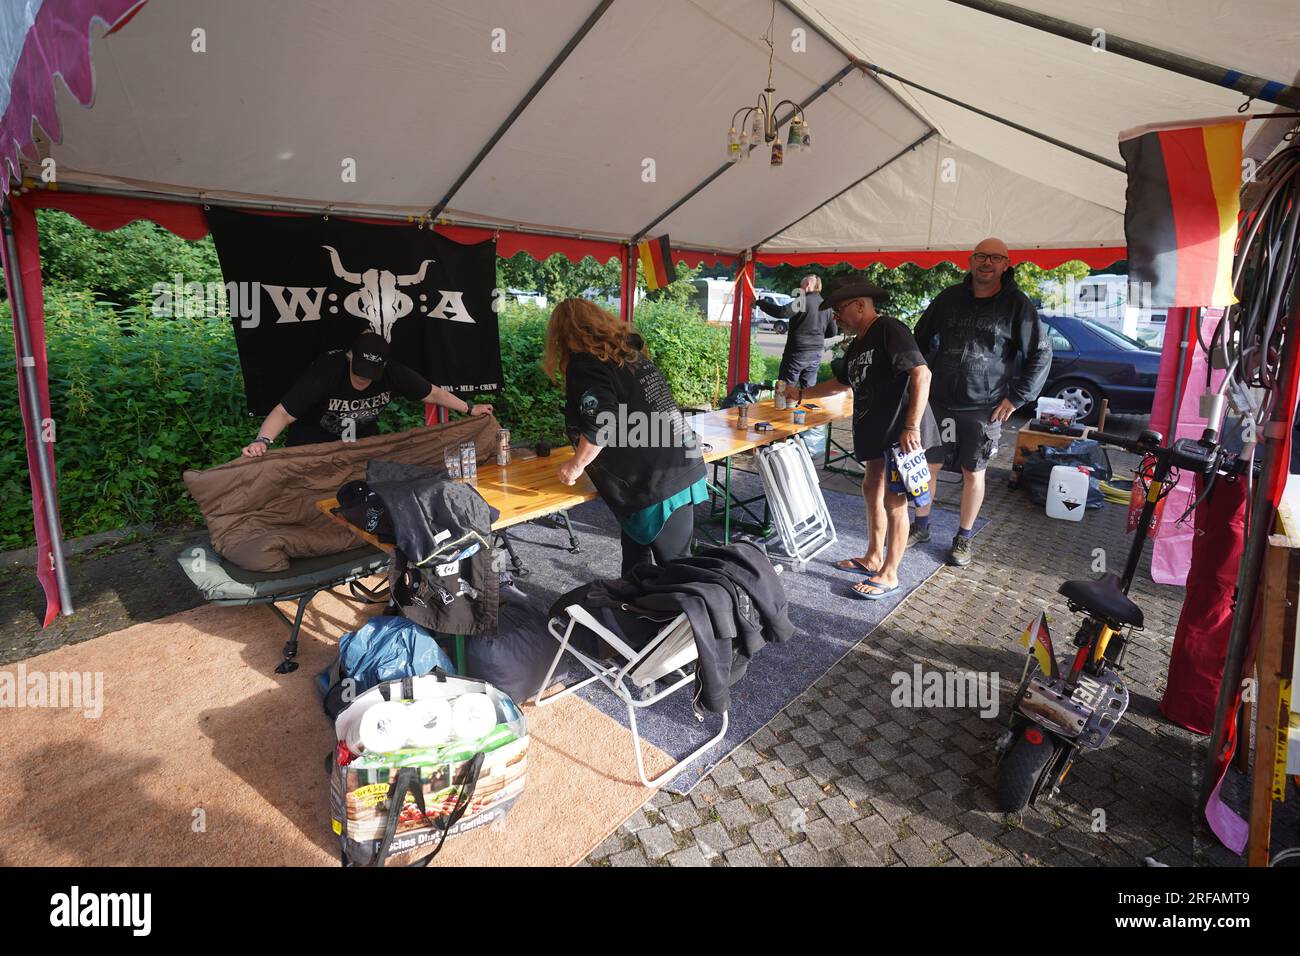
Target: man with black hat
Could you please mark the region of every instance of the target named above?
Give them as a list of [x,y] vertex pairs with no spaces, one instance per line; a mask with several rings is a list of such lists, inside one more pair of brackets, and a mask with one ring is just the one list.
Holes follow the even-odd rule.
[[410,399],[474,415],[492,414],[491,404],[470,405],[444,389],[433,385],[407,366],[390,360],[390,344],[379,335],[369,330],[358,337],[349,351],[337,350],[326,353],[314,362],[266,418],[255,440],[241,451],[245,457],[261,457],[285,428],[287,446],[363,438],[378,434],[377,420],[396,392]]
[[834,567],[867,575],[852,589],[857,596],[870,600],[881,600],[899,588],[898,573],[908,540],[908,496],[887,486],[886,476],[895,444],[905,454],[939,445],[941,438],[928,405],[930,371],[910,331],[899,320],[878,314],[875,307],[887,298],[887,292],[868,283],[850,279],[836,286],[825,299],[843,330],[854,337],[836,376],[853,390],[853,425],[854,457],[864,464],[863,493],[867,509],[868,545],[865,555],[837,561]]

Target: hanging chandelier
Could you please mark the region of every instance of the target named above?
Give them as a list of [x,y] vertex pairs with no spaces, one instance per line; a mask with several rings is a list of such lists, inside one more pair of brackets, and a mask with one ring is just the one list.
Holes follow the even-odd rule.
[[[769,50],[767,85],[757,98],[756,104],[739,109],[734,113],[727,136],[727,160],[731,163],[747,160],[752,149],[770,143],[770,166],[782,166],[785,154],[811,150],[811,140],[809,126],[802,109],[788,98],[774,103],[776,91],[772,83],[774,52],[773,32],[776,5],[774,0],[772,19],[767,32],[762,38]],[[792,112],[787,133],[783,144],[776,113],[787,105]]]

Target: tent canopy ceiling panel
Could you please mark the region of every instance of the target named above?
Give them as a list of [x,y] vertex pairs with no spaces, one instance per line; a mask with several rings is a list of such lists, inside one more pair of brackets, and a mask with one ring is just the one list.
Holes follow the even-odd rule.
[[[755,102],[767,79],[767,48],[759,38],[773,14],[769,0],[723,0],[707,3],[665,0],[652,4],[615,3],[583,42],[580,53],[562,67],[452,201],[454,210],[578,229],[600,227],[623,235],[635,235],[714,173],[725,160],[725,135],[734,111]],[[772,233],[859,174],[853,171],[872,156],[855,157],[867,142],[878,142],[880,153],[895,151],[926,128],[877,84],[859,81],[820,96],[807,110],[815,145],[811,155],[788,158],[788,168],[767,173],[767,151],[755,150],[748,163],[728,169],[683,208],[681,215],[654,228],[693,244],[736,249]],[[776,58],[772,79],[778,98],[801,102],[846,68],[845,57],[780,6],[772,23]],[[791,31],[802,26],[807,35],[805,52],[791,51]],[[652,181],[646,163],[654,162]],[[729,201],[742,196],[742,207]]]
[[[58,96],[61,143],[38,143],[27,158],[55,157],[61,183],[116,183],[160,192],[420,212],[439,203],[593,14],[600,17],[452,197],[445,212],[453,218],[627,239],[644,231],[670,234],[675,244],[732,252],[771,240],[769,250],[953,248],[989,232],[1024,248],[1120,242],[1124,173],[887,78],[877,81],[848,67],[847,54],[1116,163],[1118,132],[1140,124],[1232,114],[1244,99],[1237,93],[944,0],[617,0],[379,0],[361,5],[351,0],[148,0],[117,33],[93,27],[94,103],[88,110],[64,90]],[[1020,7],[1288,84],[1300,68],[1300,11],[1293,0],[1017,0]],[[779,97],[800,101],[838,78],[808,109],[815,149],[770,169],[763,149],[739,166],[723,167],[726,123],[765,86],[769,22],[775,49],[773,81]],[[42,5],[36,22],[56,9],[85,12],[123,0],[82,0],[65,8]],[[953,159],[959,179],[937,181],[925,158]],[[0,44],[0,70],[22,44]],[[903,156],[931,128],[942,136]],[[0,26],[16,35],[28,20],[18,17]],[[804,50],[791,42],[802,27]]]
[[905,150],[929,130],[876,82],[855,72],[817,101],[808,114],[814,145],[812,152],[787,153],[781,168],[769,166],[769,149],[754,150],[747,162],[733,166],[655,228],[672,236],[708,235],[724,247],[743,248],[781,230],[869,172]]
[[1300,64],[1300,21],[1295,0],[1095,0],[1016,0],[1017,6],[1122,37],[1185,56],[1285,82],[1292,81]]
[[[361,4],[351,0],[221,0],[170,0],[146,3],[125,29],[92,43],[97,88],[94,106],[87,111],[63,92],[58,113],[64,122],[63,143],[51,147],[63,179],[82,171],[155,184],[321,202],[428,208],[438,201],[591,12],[589,3],[522,4],[508,0],[391,0]],[[492,29],[503,28],[507,53],[492,53]],[[195,29],[203,29],[206,52],[193,51]],[[355,182],[344,181],[345,160],[355,160]]]
[[[1127,128],[1153,122],[1231,114],[1244,102],[1243,95],[943,0],[816,0],[796,0],[797,6],[854,54],[919,84],[1118,163],[1117,133]],[[1170,35],[1183,37],[1182,49],[1214,61],[1243,62],[1238,54],[1255,44],[1254,32],[1270,24],[1294,38],[1300,17],[1293,0],[1253,0],[1247,3],[1171,2],[1167,0],[1128,0],[1122,3],[1020,3],[1024,7],[1168,49]],[[1123,209],[1124,174],[1014,130],[998,122],[885,78],[900,96],[916,106],[949,140],[1024,176],[1115,209]],[[1300,64],[1300,47],[1269,43],[1273,56],[1259,62],[1269,75],[1290,82]]]
[[[1122,213],[1031,181],[937,137],[932,138],[764,245],[762,251],[837,250],[970,249],[987,236],[997,234],[1012,248],[1083,245],[1124,246]],[[1045,221],[1041,211],[1046,208],[1054,211]]]

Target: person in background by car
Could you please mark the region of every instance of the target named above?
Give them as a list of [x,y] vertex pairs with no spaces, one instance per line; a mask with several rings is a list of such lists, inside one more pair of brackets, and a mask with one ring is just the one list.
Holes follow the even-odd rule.
[[802,294],[783,306],[761,298],[755,304],[769,315],[788,322],[787,336],[778,374],[780,380],[802,388],[815,385],[826,339],[836,335],[835,322],[830,310],[825,307],[821,294],[821,280],[817,275],[807,275],[799,283]]
[[286,444],[290,446],[362,438],[378,434],[378,417],[392,400],[394,391],[413,400],[473,415],[490,415],[494,409],[488,404],[470,405],[442,388],[432,385],[409,367],[390,360],[390,344],[379,335],[368,331],[358,337],[349,351],[336,350],[324,354],[313,363],[265,419],[255,440],[242,450],[243,457],[260,457],[287,428]]
[[[959,529],[947,556],[950,565],[968,566],[974,557],[970,539],[984,497],[986,465],[997,451],[1002,425],[1019,407],[1037,399],[1050,370],[1052,355],[1049,337],[1031,300],[1016,286],[1006,243],[989,237],[978,244],[970,258],[970,271],[960,283],[942,291],[929,305],[913,332],[934,374],[929,399],[945,444],[927,453],[934,490],[940,469],[960,467],[963,477]],[[908,540],[921,543],[930,539],[929,518],[932,504],[919,509]]]

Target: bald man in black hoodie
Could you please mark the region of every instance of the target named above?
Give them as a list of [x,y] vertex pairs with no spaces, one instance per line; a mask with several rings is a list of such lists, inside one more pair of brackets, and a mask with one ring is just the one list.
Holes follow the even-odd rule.
[[[989,237],[978,244],[970,257],[970,271],[962,282],[941,292],[929,305],[913,333],[932,370],[930,406],[946,444],[928,453],[933,487],[943,465],[960,467],[963,478],[959,529],[948,555],[949,564],[966,567],[974,559],[970,539],[984,496],[984,469],[998,447],[1002,425],[1019,407],[1037,399],[1050,370],[1052,355],[1049,339],[1034,305],[1015,283],[1008,247],[1001,239]],[[908,538],[911,543],[929,541],[929,505],[917,509],[917,519]]]

